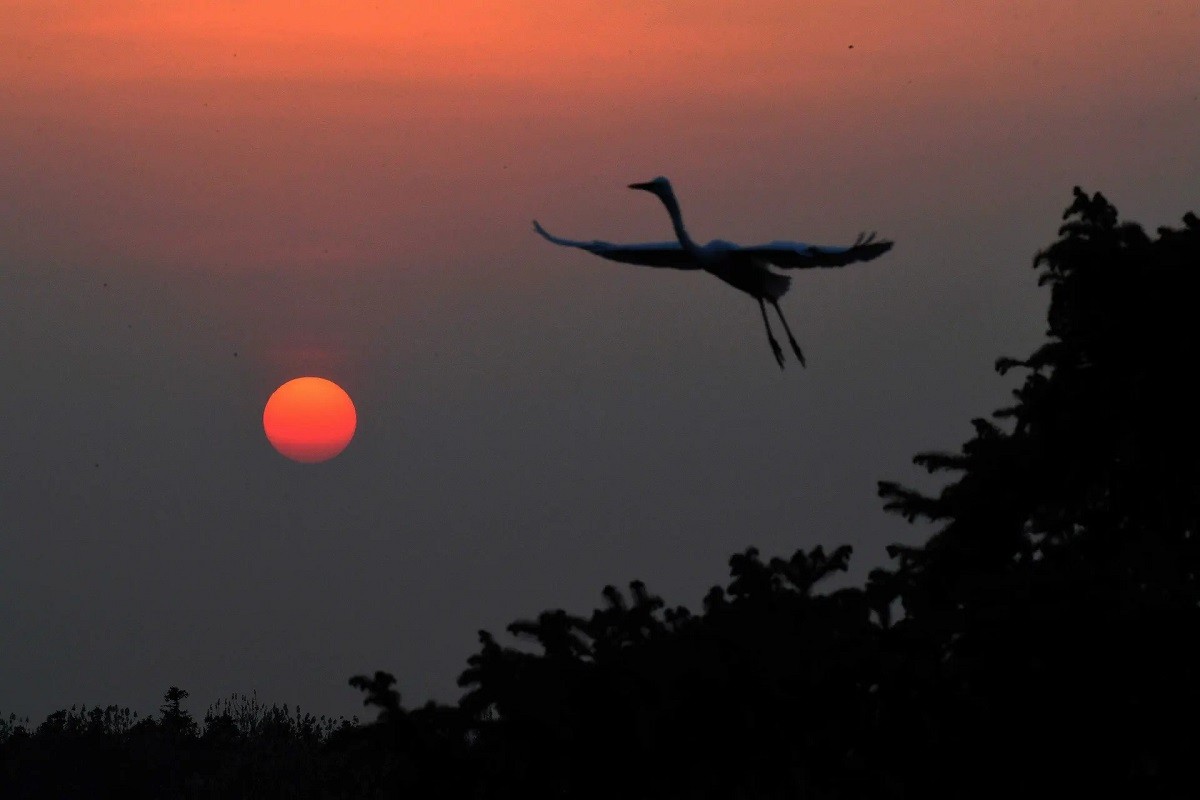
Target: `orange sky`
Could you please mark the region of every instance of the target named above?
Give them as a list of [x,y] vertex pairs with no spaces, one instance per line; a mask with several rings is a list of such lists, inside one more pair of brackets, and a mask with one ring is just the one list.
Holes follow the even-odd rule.
[[[83,4],[18,5],[7,14],[17,23],[8,29],[6,67],[20,67],[23,59],[31,72],[75,79],[222,78],[350,79],[534,81],[547,87],[589,75],[602,84],[676,64],[692,72],[731,73],[735,66],[755,72],[785,52],[828,53],[845,44],[841,38],[800,43],[808,31],[838,28],[831,11],[794,11],[794,2],[771,3],[737,11],[712,3],[537,2],[494,2],[351,4],[336,2],[221,2],[107,3],[95,9]],[[681,64],[678,59],[697,55],[697,42],[704,58]]]
[[[1184,0],[1139,5],[1116,0],[1091,0],[1086,6],[1052,0],[962,4],[943,0],[801,3],[779,0],[734,5],[706,0],[613,3],[597,0],[422,3],[351,3],[322,0],[239,2],[29,2],[6,0],[0,6],[6,23],[0,35],[0,70],[24,88],[94,82],[217,79],[233,80],[406,81],[429,85],[523,86],[557,91],[628,90],[632,80],[640,90],[729,91],[821,85],[846,74],[845,50],[855,44],[859,71],[904,66],[945,84],[1037,66],[1037,61],[1070,64],[1095,78],[1135,78],[1121,53],[1146,48],[1182,54],[1194,43],[1195,5]],[[1190,20],[1192,24],[1163,25],[1164,17]]]
[[[418,265],[444,258],[446,241],[464,242],[471,232],[516,243],[534,209],[561,204],[555,196],[621,173],[618,184],[664,171],[732,184],[724,172],[739,171],[744,191],[782,168],[798,177],[775,187],[804,208],[836,201],[825,191],[806,197],[818,177],[849,185],[873,172],[897,181],[959,177],[969,149],[1029,146],[1034,161],[1041,130],[1105,116],[1152,119],[1153,104],[1192,93],[1197,10],[1189,0],[1140,6],[1119,0],[1092,0],[1085,6],[1053,0],[962,4],[943,0],[720,3],[710,0],[611,3],[599,0],[420,3],[272,2],[0,2],[0,160],[22,223],[8,222],[10,247],[70,261],[73,252],[184,265],[384,264],[406,258]],[[478,263],[481,255],[462,251],[452,260]],[[708,209],[688,202],[689,214],[702,220]]]

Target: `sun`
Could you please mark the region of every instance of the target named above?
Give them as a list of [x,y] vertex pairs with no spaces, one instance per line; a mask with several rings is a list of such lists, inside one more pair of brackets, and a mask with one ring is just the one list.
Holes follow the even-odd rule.
[[354,435],[357,421],[356,410],[348,394],[334,382],[318,377],[299,377],[284,383],[268,399],[263,414],[263,425],[268,440],[277,451],[289,459],[303,463],[317,463],[331,459],[343,451]]

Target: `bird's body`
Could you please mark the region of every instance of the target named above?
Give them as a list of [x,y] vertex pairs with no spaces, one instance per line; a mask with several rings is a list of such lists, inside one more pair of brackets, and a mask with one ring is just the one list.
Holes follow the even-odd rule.
[[599,240],[587,241],[568,240],[550,234],[534,220],[534,228],[542,236],[554,244],[582,249],[609,260],[638,265],[686,270],[703,270],[758,300],[771,347],[779,366],[783,366],[782,350],[772,334],[765,307],[767,301],[774,306],[786,331],[793,350],[801,364],[806,363],[777,302],[790,289],[791,277],[772,272],[770,266],[785,268],[839,267],[853,262],[871,260],[892,249],[890,241],[876,241],[873,234],[859,237],[853,245],[842,247],[815,246],[799,242],[775,241],[763,245],[743,246],[723,240],[713,240],[703,246],[694,242],[684,227],[679,206],[670,183],[664,176],[649,182],[629,185],[657,195],[668,210],[677,241],[633,244],[616,244]]
[[775,302],[790,289],[791,277],[772,272],[767,263],[756,258],[740,255],[738,246],[722,240],[714,240],[700,250],[702,268],[728,284],[747,293],[756,298]]

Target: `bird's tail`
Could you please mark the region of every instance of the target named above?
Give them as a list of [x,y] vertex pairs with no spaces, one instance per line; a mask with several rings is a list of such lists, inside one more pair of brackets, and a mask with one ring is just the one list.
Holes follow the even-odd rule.
[[789,291],[791,281],[791,276],[783,275],[768,271],[764,281],[764,293],[767,298],[773,301],[777,300]]

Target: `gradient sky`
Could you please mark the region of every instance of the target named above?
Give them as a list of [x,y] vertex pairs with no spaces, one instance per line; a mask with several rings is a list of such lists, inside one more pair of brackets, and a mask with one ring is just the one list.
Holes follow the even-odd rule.
[[[34,716],[81,701],[154,709],[170,684],[189,689],[194,711],[236,690],[326,713],[358,710],[350,675],[382,668],[396,673],[406,703],[452,699],[477,633],[556,606],[586,613],[605,584],[641,579],[670,602],[697,607],[708,586],[725,581],[727,556],[753,544],[770,556],[822,544],[854,543],[857,576],[885,560],[885,543],[919,541],[925,533],[883,514],[874,487],[880,478],[930,485],[909,463],[918,450],[954,447],[970,435],[969,420],[1004,404],[1014,383],[991,372],[996,356],[1026,354],[1042,337],[1045,301],[1029,262],[1052,239],[1074,184],[1105,192],[1123,214],[1152,228],[1200,207],[1200,9],[1195,2],[1025,0],[554,2],[0,2],[0,711]],[[562,236],[632,241],[669,239],[668,219],[654,198],[623,187],[661,174],[673,178],[693,236],[749,242],[784,238],[839,245],[870,229],[897,242],[886,258],[842,270],[799,274],[783,304],[811,367],[776,369],[753,301],[708,276],[617,265],[537,239],[531,218]],[[309,373],[340,382],[358,406],[358,436],[338,459],[315,467],[283,460],[262,435],[261,408],[279,383]]]

